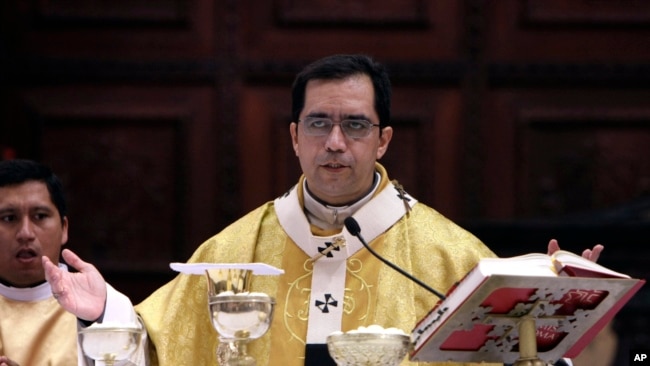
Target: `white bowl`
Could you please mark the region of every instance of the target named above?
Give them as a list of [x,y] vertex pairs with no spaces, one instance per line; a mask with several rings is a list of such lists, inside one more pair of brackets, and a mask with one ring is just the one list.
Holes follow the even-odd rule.
[[93,326],[79,330],[79,339],[84,354],[94,360],[101,361],[118,361],[127,359],[132,355],[139,345],[142,334],[142,330],[138,328],[134,327],[104,326]]
[[341,334],[332,334],[327,337],[327,342],[329,354],[339,366],[356,366],[371,365],[376,366],[380,365],[389,366],[399,365],[411,348],[412,345],[409,336],[404,334],[380,333],[343,333]]

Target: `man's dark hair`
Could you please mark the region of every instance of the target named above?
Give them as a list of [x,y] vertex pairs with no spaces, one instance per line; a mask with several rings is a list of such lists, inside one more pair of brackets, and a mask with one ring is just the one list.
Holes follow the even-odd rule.
[[292,122],[298,122],[300,114],[304,108],[306,83],[310,80],[315,79],[328,80],[341,79],[358,74],[365,74],[369,76],[372,81],[374,92],[374,106],[379,118],[379,124],[383,127],[390,125],[391,101],[391,85],[387,71],[383,65],[377,62],[367,55],[352,55],[340,54],[323,58],[312,63],[305,67],[295,78],[292,88]]
[[42,182],[46,185],[52,201],[56,207],[62,220],[67,214],[67,209],[63,186],[60,180],[52,171],[48,166],[31,160],[21,159],[0,161],[0,187],[16,185],[31,181],[35,181]]

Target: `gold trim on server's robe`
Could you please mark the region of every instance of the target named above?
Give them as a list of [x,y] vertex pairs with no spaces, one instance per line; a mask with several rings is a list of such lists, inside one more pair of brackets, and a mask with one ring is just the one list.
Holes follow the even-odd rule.
[[[252,291],[267,293],[275,298],[277,303],[271,328],[263,337],[250,343],[248,350],[257,360],[259,365],[284,366],[303,365],[311,280],[310,259],[287,235],[278,221],[273,202],[268,202],[245,216],[202,244],[188,262],[263,262],[282,269],[286,272],[280,276],[256,276],[252,282]],[[431,208],[417,203],[410,213],[370,243],[378,253],[437,290],[444,292],[460,279],[483,257],[494,257],[493,253],[476,238]],[[152,357],[152,363],[167,366],[182,364],[207,365],[216,363],[217,333],[212,327],[207,309],[207,285],[203,276],[179,275],[135,308],[143,318],[151,341],[158,349],[157,359]],[[367,250],[361,250],[347,259],[346,295],[341,304],[344,308],[341,330],[345,331],[374,324],[399,328],[409,334],[418,320],[425,316],[438,300],[435,296],[376,259]],[[446,363],[418,363],[422,365],[446,365]],[[419,365],[405,360],[401,365]],[[383,187],[387,178],[382,169]]]

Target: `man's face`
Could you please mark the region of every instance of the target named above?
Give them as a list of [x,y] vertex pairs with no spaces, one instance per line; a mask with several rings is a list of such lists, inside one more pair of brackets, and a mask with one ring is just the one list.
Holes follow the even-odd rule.
[[[301,168],[306,178],[309,190],[320,199],[332,205],[341,205],[353,202],[367,193],[372,185],[375,161],[381,158],[387,150],[392,134],[392,127],[384,127],[381,134],[378,127],[373,127],[369,135],[362,138],[351,138],[346,136],[339,125],[334,125],[328,136],[309,136],[304,133],[304,124],[294,121],[290,127],[294,151],[300,162]],[[336,80],[311,80],[307,83],[305,93],[305,104],[299,119],[311,116],[327,117],[338,123],[349,117],[365,119],[376,125],[380,122],[374,107],[374,88],[368,75],[354,75],[344,79]]]
[[60,215],[51,199],[46,185],[38,181],[30,181],[20,184],[0,187],[0,281],[15,287],[29,287],[44,281],[45,277],[41,262],[41,255],[49,257],[54,263],[58,263],[61,246],[67,242],[68,236],[68,222],[66,217],[62,223]]

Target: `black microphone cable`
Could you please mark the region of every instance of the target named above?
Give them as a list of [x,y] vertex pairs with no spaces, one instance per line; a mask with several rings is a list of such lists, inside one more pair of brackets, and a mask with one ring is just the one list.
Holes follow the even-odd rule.
[[344,220],[344,224],[346,228],[352,235],[357,237],[370,253],[383,262],[401,274],[419,285],[435,295],[442,300],[446,298],[443,294],[433,289],[418,279],[411,275],[406,272],[394,264],[385,259],[375,252],[367,243],[363,238],[360,233],[361,229],[358,223],[354,218],[350,216]]

